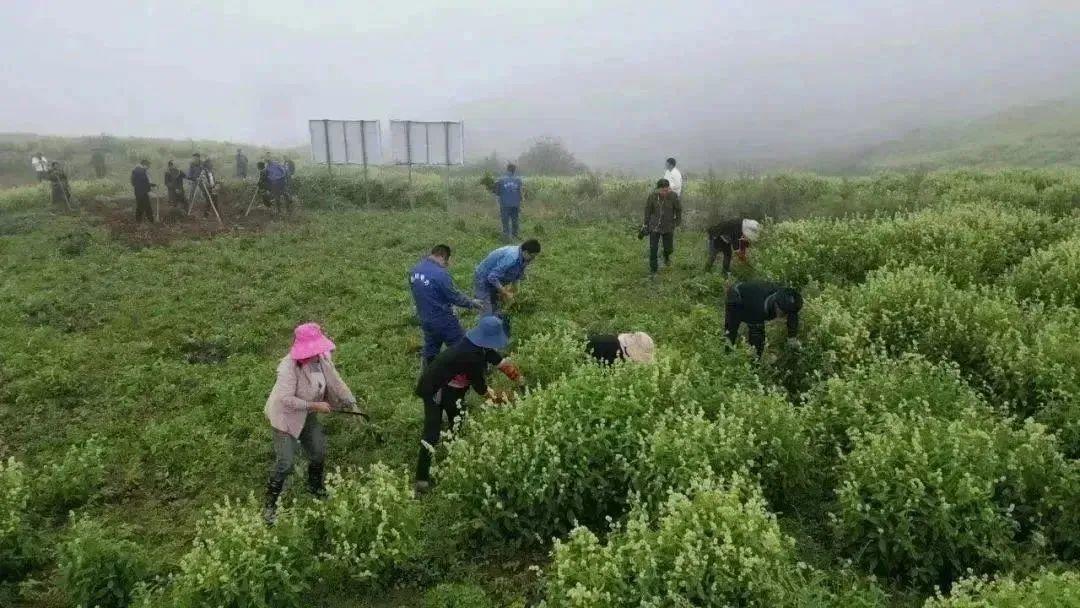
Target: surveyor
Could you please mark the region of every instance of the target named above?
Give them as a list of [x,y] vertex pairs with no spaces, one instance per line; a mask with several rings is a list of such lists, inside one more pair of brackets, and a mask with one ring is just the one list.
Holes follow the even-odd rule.
[[414,489],[417,496],[424,495],[430,488],[430,469],[433,452],[439,441],[444,412],[449,424],[454,425],[460,412],[460,402],[470,387],[478,394],[485,395],[495,402],[504,402],[508,400],[507,396],[497,394],[487,386],[485,375],[488,365],[498,366],[508,377],[517,382],[523,381],[520,371],[497,351],[507,346],[509,339],[502,321],[495,316],[486,316],[481,318],[476,326],[467,332],[462,340],[438,354],[422,373],[414,393],[423,400],[424,408],[424,427],[418,457]]
[[106,177],[107,171],[105,156],[101,150],[94,150],[91,156],[91,164],[97,178],[102,179]]
[[786,318],[788,342],[789,346],[798,346],[798,316],[803,304],[802,296],[796,289],[778,284],[762,281],[745,281],[733,284],[727,292],[725,304],[725,330],[731,344],[735,344],[741,324],[748,325],[748,341],[754,348],[759,358],[763,352],[765,336],[765,322],[780,318]]
[[241,149],[237,149],[235,160],[235,176],[240,179],[246,179],[247,175],[248,159]]
[[279,215],[283,211],[282,202],[284,199],[285,211],[291,214],[293,201],[288,186],[289,179],[287,167],[280,164],[271,159],[266,165],[267,177],[269,181],[270,193],[270,197]]
[[71,206],[70,189],[67,175],[58,162],[53,161],[47,173],[46,177],[49,181],[51,185],[51,190],[52,202],[54,206],[68,208]]
[[443,243],[435,246],[428,255],[410,270],[408,278],[417,314],[423,334],[424,342],[421,354],[423,367],[426,367],[435,357],[443,346],[452,346],[464,338],[464,331],[453,309],[454,306],[479,310],[484,307],[481,301],[469,298],[456,288],[450,275],[447,271],[451,255],[451,248]]
[[256,166],[258,171],[258,178],[256,186],[256,193],[263,205],[269,208],[272,207],[270,192],[271,187],[268,175],[266,162],[262,161],[258,161]]
[[189,169],[185,177],[191,182],[190,187],[189,205],[193,205],[198,189],[198,182],[203,170],[203,162],[200,153],[193,153],[192,160],[189,165]]
[[639,363],[653,363],[655,359],[655,344],[651,336],[644,332],[632,332],[628,333],[605,335],[591,335],[587,337],[586,349],[589,354],[600,363],[610,365],[617,361],[624,360]]
[[329,413],[336,409],[356,409],[356,401],[349,388],[340,377],[331,359],[331,352],[336,347],[316,323],[305,323],[295,328],[293,343],[288,353],[278,364],[276,381],[264,408],[264,412],[271,426],[275,460],[269,476],[264,507],[264,519],[271,525],[276,519],[277,501],[292,470],[298,449],[302,449],[308,460],[307,478],[308,488],[317,498],[325,498],[324,475],[326,440],[324,430],[316,414]]
[[154,220],[154,216],[150,200],[150,190],[157,186],[151,182],[148,171],[150,164],[148,160],[144,159],[132,170],[130,179],[134,192],[136,207],[135,217],[137,222],[141,222],[144,218],[152,224]]
[[677,162],[675,158],[668,158],[666,161],[666,170],[663,179],[668,180],[670,187],[680,199],[682,197],[683,183],[683,178],[681,172],[676,166]]
[[723,258],[722,270],[725,276],[729,275],[733,252],[743,262],[747,262],[747,248],[760,237],[761,224],[755,220],[746,218],[726,220],[715,224],[707,229],[707,258],[706,271],[712,271],[717,255],[722,254]]
[[45,181],[49,179],[49,172],[50,166],[47,159],[39,152],[32,155],[31,160],[32,167],[39,182]]
[[656,189],[649,195],[645,207],[642,232],[649,235],[649,262],[650,276],[654,278],[658,270],[658,250],[661,243],[663,244],[663,259],[666,266],[670,266],[673,249],[674,230],[681,222],[682,211],[679,196],[671,188],[668,179],[660,179],[656,185]]
[[476,267],[474,274],[474,297],[483,304],[482,314],[502,317],[506,324],[506,332],[510,332],[510,321],[503,313],[504,304],[508,304],[513,299],[513,286],[524,278],[526,268],[539,254],[541,250],[540,243],[535,239],[530,239],[519,245],[507,245],[494,250]]
[[506,168],[506,173],[494,183],[493,189],[499,203],[504,242],[508,243],[518,239],[520,211],[523,194],[523,183],[521,178],[516,175],[517,168],[515,164],[509,163]]
[[169,160],[167,164],[167,168],[164,174],[164,181],[167,191],[170,204],[175,207],[184,203],[184,188],[183,183],[184,179],[184,175],[175,165],[174,161]]

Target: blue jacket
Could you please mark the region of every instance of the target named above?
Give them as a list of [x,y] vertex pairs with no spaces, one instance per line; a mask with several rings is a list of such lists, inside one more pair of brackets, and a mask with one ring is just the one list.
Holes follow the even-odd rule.
[[131,183],[136,195],[143,195],[149,193],[151,189],[151,181],[145,167],[138,165],[132,170],[131,177]]
[[498,289],[507,284],[515,283],[524,277],[526,267],[528,263],[524,258],[520,246],[514,245],[508,245],[497,249],[490,253],[476,268],[474,278],[477,287],[483,286],[487,289]]
[[466,307],[473,307],[473,301],[456,289],[447,270],[429,258],[425,258],[411,270],[408,277],[418,316],[422,324],[433,324],[454,318],[452,306]]
[[509,173],[496,180],[494,188],[501,207],[516,208],[521,206],[523,183],[520,177]]

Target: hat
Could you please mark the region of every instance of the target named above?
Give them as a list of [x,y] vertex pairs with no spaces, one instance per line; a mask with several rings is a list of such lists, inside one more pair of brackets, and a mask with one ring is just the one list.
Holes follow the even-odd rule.
[[655,345],[653,339],[647,334],[643,332],[635,332],[631,333],[618,334],[618,340],[626,358],[632,361],[642,363],[651,363],[655,361]]
[[475,345],[483,348],[498,349],[505,347],[509,341],[502,320],[495,316],[485,316],[480,319],[477,325],[466,333],[466,338]]
[[330,352],[335,348],[335,344],[324,335],[319,325],[315,323],[306,323],[297,327],[294,331],[294,341],[289,353],[290,357],[297,362]]
[[742,219],[742,232],[748,241],[756,241],[759,235],[761,227],[760,223],[752,219]]

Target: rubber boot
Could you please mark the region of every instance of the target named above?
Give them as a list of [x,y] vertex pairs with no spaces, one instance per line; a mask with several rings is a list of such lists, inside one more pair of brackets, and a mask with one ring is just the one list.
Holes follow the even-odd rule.
[[324,464],[309,464],[308,469],[308,489],[317,499],[321,500],[325,499],[327,495],[324,483]]
[[267,492],[264,505],[263,516],[267,525],[275,525],[277,517],[277,506],[278,500],[283,488],[284,481],[271,478],[267,484]]

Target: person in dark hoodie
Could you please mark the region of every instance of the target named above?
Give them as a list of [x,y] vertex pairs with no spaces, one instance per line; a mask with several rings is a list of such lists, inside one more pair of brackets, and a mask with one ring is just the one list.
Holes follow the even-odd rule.
[[718,255],[723,254],[723,263],[722,268],[725,276],[729,275],[733,253],[737,255],[743,262],[747,262],[747,250],[753,242],[757,240],[761,227],[759,222],[751,219],[732,219],[717,223],[707,229],[707,256],[706,271],[711,271]]
[[150,164],[148,160],[143,159],[132,171],[130,180],[134,191],[136,206],[136,222],[141,222],[145,218],[148,222],[153,223],[154,218],[149,196],[152,188],[157,186],[151,182],[148,171]]
[[670,266],[670,259],[673,252],[673,237],[675,228],[680,225],[682,212],[681,205],[678,195],[670,188],[670,184],[667,179],[661,179],[656,183],[656,188],[650,195],[645,206],[644,219],[642,229],[642,234],[648,234],[650,242],[650,273],[654,278],[658,268],[658,248],[663,242],[663,258],[666,266]]
[[174,161],[170,160],[167,164],[167,168],[164,175],[164,181],[167,191],[170,204],[175,207],[184,203],[184,188],[183,184],[184,178],[184,174],[175,165]]
[[765,322],[781,318],[786,318],[788,341],[789,345],[798,346],[799,313],[803,303],[802,296],[797,290],[779,284],[761,281],[746,281],[733,284],[727,293],[725,304],[725,330],[731,345],[736,343],[740,326],[745,323],[748,327],[748,340],[760,358],[764,348]]

